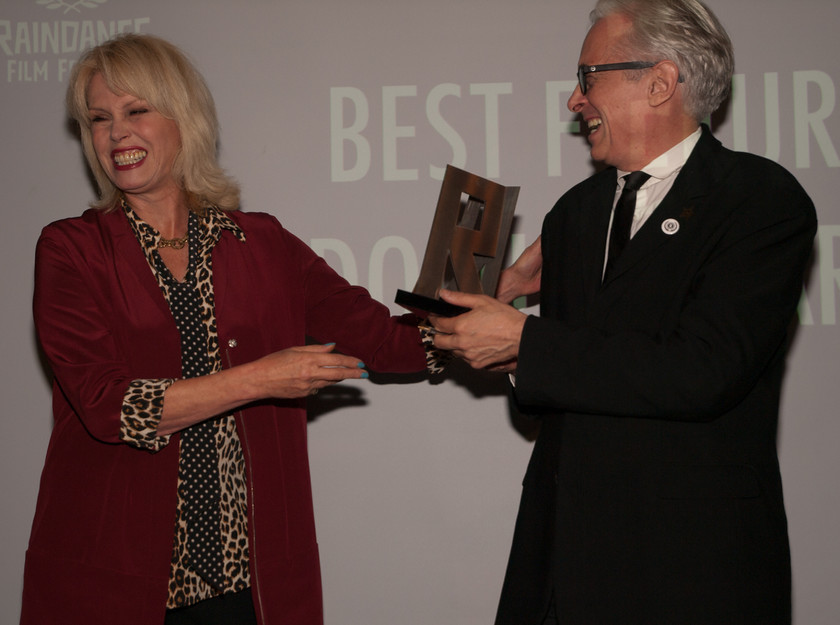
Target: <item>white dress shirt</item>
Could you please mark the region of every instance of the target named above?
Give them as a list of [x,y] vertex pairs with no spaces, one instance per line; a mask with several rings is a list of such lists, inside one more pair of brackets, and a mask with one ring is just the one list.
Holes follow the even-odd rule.
[[[701,136],[702,132],[699,126],[696,131],[670,149],[653,160],[640,170],[650,175],[649,179],[641,186],[636,195],[636,205],[630,234],[631,238],[636,234],[671,189],[679,172],[685,164]],[[613,206],[613,212],[625,184],[624,176],[632,172],[617,170],[617,186]],[[606,235],[608,241],[613,215]]]

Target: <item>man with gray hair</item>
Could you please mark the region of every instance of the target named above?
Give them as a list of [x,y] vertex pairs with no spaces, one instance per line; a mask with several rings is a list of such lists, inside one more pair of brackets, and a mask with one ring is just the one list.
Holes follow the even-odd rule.
[[[697,0],[600,0],[577,63],[579,84],[567,104],[586,128],[592,158],[608,166],[563,195],[545,219],[541,236],[504,275],[496,298],[442,291],[443,299],[473,310],[454,318],[433,318],[436,346],[451,350],[475,367],[510,371],[519,409],[540,418],[541,427],[525,477],[517,523],[496,625],[767,625],[791,623],[790,554],[776,446],[780,392],[788,339],[816,229],[814,205],[790,173],[766,159],[725,149],[701,122],[727,97],[733,71],[733,46],[714,14]],[[540,288],[541,316],[526,315],[505,303]]]

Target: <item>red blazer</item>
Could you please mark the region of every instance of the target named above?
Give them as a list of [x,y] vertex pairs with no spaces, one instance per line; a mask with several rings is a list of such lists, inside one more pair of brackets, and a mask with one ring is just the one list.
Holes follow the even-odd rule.
[[[39,338],[54,375],[53,406],[55,422],[46,458],[26,561],[21,624],[149,625],[163,622],[173,540],[179,437],[155,454],[119,442],[120,412],[125,390],[132,379],[180,377],[180,339],[170,311],[123,212],[87,211],[81,217],[60,221],[45,228],[37,246],[34,315]],[[307,335],[321,342],[335,341],[340,351],[360,358],[373,370],[396,372],[421,371],[426,358],[413,320],[393,317],[362,288],[350,285],[270,215],[235,212],[231,216],[247,235],[244,244],[225,231],[213,252],[216,316],[225,367],[248,362],[271,352],[305,343]],[[256,611],[261,625],[310,625],[322,622],[321,586],[307,455],[305,401],[263,401],[239,410],[235,416],[246,460],[248,482],[250,563]]]

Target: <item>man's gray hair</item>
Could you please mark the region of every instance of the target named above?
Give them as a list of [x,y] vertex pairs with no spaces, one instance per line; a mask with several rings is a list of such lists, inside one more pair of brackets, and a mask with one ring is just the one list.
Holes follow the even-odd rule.
[[610,14],[620,14],[629,17],[633,25],[631,32],[618,46],[621,52],[627,54],[630,61],[657,61],[670,60],[676,64],[684,81],[685,89],[684,101],[687,112],[700,121],[712,114],[729,95],[734,67],[734,54],[732,44],[724,28],[711,10],[697,0],[599,0],[590,17],[592,24]]

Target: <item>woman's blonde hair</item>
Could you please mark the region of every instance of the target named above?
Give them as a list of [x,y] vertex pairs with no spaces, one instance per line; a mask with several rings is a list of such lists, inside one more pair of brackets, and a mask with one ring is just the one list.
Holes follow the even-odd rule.
[[237,183],[223,172],[217,161],[217,147],[219,131],[214,102],[203,78],[179,49],[165,40],[149,35],[127,34],[121,35],[87,51],[74,66],[70,77],[66,100],[68,113],[79,125],[84,153],[99,187],[100,199],[91,205],[97,208],[110,209],[116,206],[122,195],[109,178],[97,159],[92,140],[91,123],[86,92],[94,74],[100,74],[112,92],[129,94],[146,101],[164,116],[175,121],[180,133],[181,147],[173,165],[173,175],[186,192],[192,209],[214,206],[224,210],[236,210],[239,205],[239,188]]

